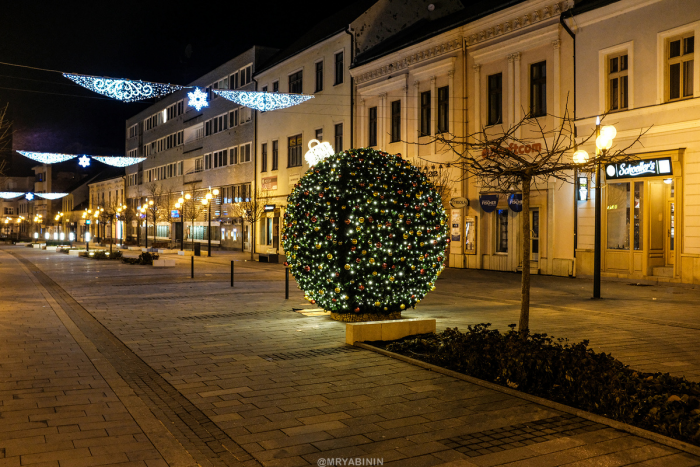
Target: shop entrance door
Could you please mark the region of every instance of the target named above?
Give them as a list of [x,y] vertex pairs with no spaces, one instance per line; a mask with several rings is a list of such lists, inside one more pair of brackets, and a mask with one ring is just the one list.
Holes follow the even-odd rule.
[[535,263],[530,267],[533,268],[537,267],[537,263],[539,260],[539,208],[535,208],[530,210],[530,217],[531,239],[530,238],[531,246],[531,261]]
[[665,248],[666,258],[666,266],[671,267],[675,264],[675,200],[672,198],[667,200],[666,205],[666,243]]

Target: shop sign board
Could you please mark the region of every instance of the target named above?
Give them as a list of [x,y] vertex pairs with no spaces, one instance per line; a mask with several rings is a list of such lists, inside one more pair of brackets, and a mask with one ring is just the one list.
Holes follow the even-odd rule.
[[508,196],[508,204],[510,208],[512,211],[517,213],[522,211],[523,207],[522,206],[522,194],[516,193],[514,193]]
[[479,196],[480,203],[482,210],[488,213],[495,211],[498,205],[498,194],[484,194]]
[[578,176],[577,186],[578,200],[581,201],[588,201],[589,197],[589,191],[588,176]]
[[669,177],[673,175],[672,170],[672,163],[670,157],[664,158],[650,159],[606,165],[605,171],[607,180],[638,178],[645,177],[653,177],[658,176]]
[[268,204],[264,205],[264,211],[267,212],[272,212],[276,209],[276,205],[274,204]]
[[180,211],[178,210],[171,210],[171,218],[180,218]]
[[463,197],[455,197],[450,200],[450,206],[455,209],[463,208],[465,207],[469,207],[469,200]]
[[262,178],[261,183],[263,191],[264,190],[278,190],[277,176],[272,176],[274,177],[266,177]]

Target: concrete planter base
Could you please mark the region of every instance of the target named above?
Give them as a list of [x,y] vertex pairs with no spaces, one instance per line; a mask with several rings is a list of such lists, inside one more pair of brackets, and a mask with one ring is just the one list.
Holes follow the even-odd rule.
[[399,320],[356,323],[346,323],[346,343],[351,345],[357,342],[386,341],[400,339],[407,336],[430,333],[436,331],[436,319],[397,319]]
[[194,252],[193,251],[183,250],[182,251],[178,251],[178,255],[181,256],[193,256],[194,254]]

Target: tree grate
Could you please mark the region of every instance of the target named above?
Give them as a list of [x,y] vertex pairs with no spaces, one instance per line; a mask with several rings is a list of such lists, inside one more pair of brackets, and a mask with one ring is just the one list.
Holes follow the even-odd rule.
[[259,357],[269,361],[279,361],[300,359],[348,353],[355,352],[360,349],[348,346],[344,346],[342,347],[337,347],[321,349],[313,349],[305,351],[259,355]]
[[205,314],[186,316],[182,316],[178,317],[178,319],[187,321],[200,320],[223,319],[226,318],[235,318],[245,316],[255,316],[265,314],[276,313],[280,310],[261,310],[259,311],[237,312]]
[[447,439],[442,442],[445,446],[471,457],[475,457],[539,443],[558,438],[604,429],[606,426],[569,414],[563,414],[559,416],[500,428]]

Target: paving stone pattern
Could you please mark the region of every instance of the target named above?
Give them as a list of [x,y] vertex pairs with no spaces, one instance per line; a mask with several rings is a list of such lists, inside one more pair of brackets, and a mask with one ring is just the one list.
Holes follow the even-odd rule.
[[[36,250],[16,248],[8,250],[28,259],[54,282],[63,305],[75,310],[71,317],[113,363],[153,411],[195,457],[213,463],[221,459],[204,456],[205,447],[212,437],[221,445],[217,429],[232,441],[229,449],[264,466],[315,465],[320,458],[381,458],[386,466],[466,466],[643,465],[684,466],[700,465],[699,458],[639,437],[598,425],[576,427],[580,421],[566,418],[561,412],[365,350],[329,351],[343,347],[345,326],[324,316],[313,317],[291,312],[292,308],[309,307],[297,289],[284,301],[284,271],[276,265],[236,264],[236,287],[232,289],[225,272],[231,264],[218,258],[195,260],[195,275],[213,279],[189,282],[189,259],[176,259],[177,267],[165,270],[78,258]],[[663,341],[680,331],[694,337],[697,330],[618,318],[614,307],[586,313],[582,301],[573,304],[575,293],[556,284],[548,298],[560,309],[549,309],[538,296],[547,286],[536,277],[534,325],[572,331],[573,337],[602,326],[595,336],[597,346],[622,343],[633,350],[635,339],[650,339],[641,332]],[[438,283],[438,293],[432,294],[408,317],[439,316],[438,325],[462,326],[487,320],[510,323],[515,309],[508,291],[491,298],[484,294],[504,284],[509,287],[509,279],[447,270]],[[461,451],[470,435],[492,436],[500,429],[507,449],[473,456]],[[535,437],[525,446],[512,446],[519,426],[533,427],[540,420],[567,428]],[[695,298],[691,293],[670,296],[690,304]],[[678,320],[692,326],[689,312],[681,311]],[[214,318],[182,320],[196,315],[218,315]],[[656,319],[671,316],[658,306]],[[98,324],[104,328],[99,332],[87,329]]]
[[605,426],[570,414],[564,414],[560,416],[514,425],[499,428],[452,438],[442,441],[446,446],[471,457],[475,457],[497,452],[513,449],[560,438],[605,429]]

